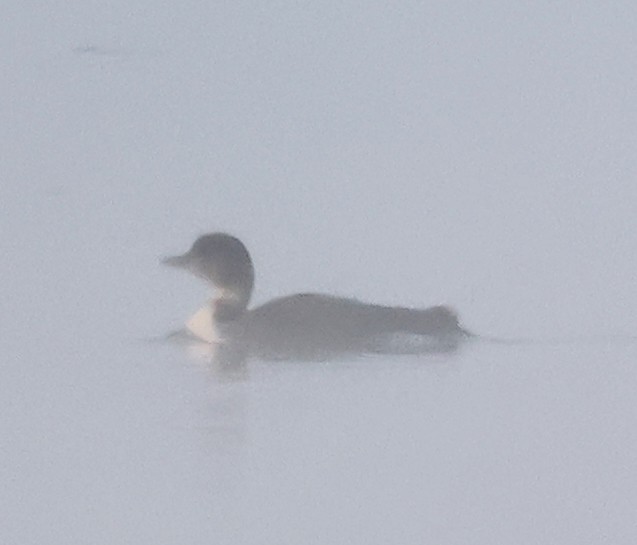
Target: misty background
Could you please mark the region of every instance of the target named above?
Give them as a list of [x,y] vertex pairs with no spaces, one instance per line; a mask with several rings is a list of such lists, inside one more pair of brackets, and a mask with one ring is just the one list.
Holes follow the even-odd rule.
[[[0,8],[0,147],[1,347],[0,386],[0,536],[5,543],[455,543],[633,543],[637,537],[636,401],[637,307],[635,236],[637,229],[637,5],[627,2],[400,2],[345,3],[125,1],[41,4],[6,0]],[[197,235],[218,229],[240,236],[252,254],[257,274],[253,304],[296,291],[329,292],[375,302],[413,306],[450,303],[470,331],[507,338],[582,339],[557,345],[501,346],[477,342],[451,357],[379,358],[324,364],[251,364],[243,380],[223,380],[180,348],[147,342],[179,326],[203,302],[207,292],[195,279],[159,267],[159,257],[185,251]]]

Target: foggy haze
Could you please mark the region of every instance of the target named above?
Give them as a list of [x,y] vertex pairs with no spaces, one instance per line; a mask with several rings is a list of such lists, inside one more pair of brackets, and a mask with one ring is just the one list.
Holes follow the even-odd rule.
[[[145,1],[42,5],[8,0],[2,5],[0,116],[0,214],[2,327],[0,540],[4,543],[267,544],[495,543],[632,544],[637,538],[634,507],[637,502],[637,367],[637,306],[635,236],[637,229],[637,6],[631,3],[468,2],[337,3],[259,2],[158,4]],[[252,254],[257,274],[253,305],[287,293],[315,291],[404,306],[452,305],[470,331],[504,338],[583,339],[560,345],[503,346],[477,342],[450,356],[398,358],[380,357],[319,364],[251,362],[244,376],[223,377],[181,348],[147,341],[181,326],[208,296],[198,280],[162,269],[158,259],[185,249],[198,234],[221,230],[240,236]]]

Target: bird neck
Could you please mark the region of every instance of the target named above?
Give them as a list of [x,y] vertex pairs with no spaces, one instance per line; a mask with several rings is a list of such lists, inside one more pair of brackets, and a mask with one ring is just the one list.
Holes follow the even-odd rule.
[[247,289],[220,289],[218,295],[212,300],[213,315],[215,320],[221,322],[235,321],[243,316],[246,312],[251,293],[251,286]]

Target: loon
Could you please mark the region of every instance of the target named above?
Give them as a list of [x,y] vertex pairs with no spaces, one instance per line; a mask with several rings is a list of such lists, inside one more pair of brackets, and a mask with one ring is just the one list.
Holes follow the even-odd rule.
[[232,354],[231,360],[243,360],[250,357],[266,360],[323,360],[369,354],[402,354],[441,353],[454,351],[462,341],[473,335],[460,326],[457,315],[445,305],[419,309],[368,304],[355,299],[315,293],[302,293],[280,297],[252,309],[248,308],[254,285],[255,275],[252,260],[246,247],[237,237],[224,233],[214,233],[200,236],[185,254],[164,258],[162,264],[187,270],[203,280],[215,290],[215,296],[186,323],[188,337]]

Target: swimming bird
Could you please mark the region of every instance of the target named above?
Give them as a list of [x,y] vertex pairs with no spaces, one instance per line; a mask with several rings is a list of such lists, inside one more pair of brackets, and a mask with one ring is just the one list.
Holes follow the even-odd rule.
[[203,279],[217,294],[186,323],[189,336],[232,354],[232,360],[254,357],[267,360],[324,360],[375,353],[388,354],[410,354],[454,351],[461,341],[471,336],[459,323],[456,314],[445,305],[419,309],[369,304],[355,299],[315,293],[302,293],[276,298],[256,308],[248,309],[255,281],[254,267],[249,252],[239,239],[226,233],[213,233],[200,236],[185,254],[163,259],[163,264],[184,269]]

